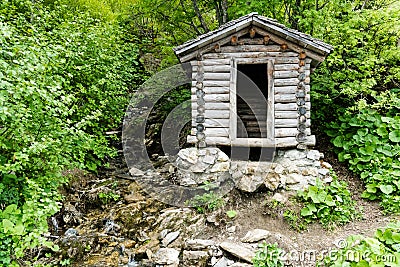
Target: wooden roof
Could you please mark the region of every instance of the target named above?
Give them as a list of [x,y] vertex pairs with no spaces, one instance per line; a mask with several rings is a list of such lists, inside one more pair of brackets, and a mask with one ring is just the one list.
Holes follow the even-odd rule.
[[273,35],[282,42],[293,44],[288,48],[293,50],[293,47],[309,51],[308,55],[312,58],[315,63],[323,61],[327,55],[333,51],[333,46],[326,43],[307,34],[302,33],[296,30],[291,29],[279,23],[275,20],[259,15],[256,13],[251,13],[249,14],[227,23],[215,30],[199,36],[195,39],[190,40],[179,46],[174,48],[174,51],[177,56],[183,63],[196,57],[198,53],[195,52],[204,53],[211,51],[215,44],[223,45],[231,41],[226,37],[228,37],[240,32],[249,27],[255,27],[263,31],[267,34]]

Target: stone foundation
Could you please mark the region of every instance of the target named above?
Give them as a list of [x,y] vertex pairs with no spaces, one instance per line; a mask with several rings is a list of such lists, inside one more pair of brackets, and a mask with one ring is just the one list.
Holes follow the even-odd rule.
[[298,190],[306,188],[309,185],[314,185],[317,178],[327,182],[331,182],[330,172],[331,164],[322,161],[323,154],[316,150],[305,150],[303,151],[295,149],[290,150],[279,150],[272,163],[266,162],[232,161],[230,171],[237,188],[242,191],[247,192],[253,192],[263,185],[269,190],[274,191],[280,188],[291,190]]
[[318,178],[326,182],[331,182],[330,171],[331,166],[328,162],[323,162],[323,154],[316,150],[299,150],[295,149],[287,150],[278,150],[273,162],[233,161],[231,161],[227,155],[217,148],[205,148],[203,149],[191,148],[180,150],[176,162],[178,168],[177,175],[178,183],[183,186],[197,186],[209,183],[218,183],[221,178],[227,179],[225,175],[229,171],[236,186],[240,190],[246,192],[254,192],[263,185],[269,190],[274,191],[280,188],[290,190],[298,190],[306,188],[309,185],[314,185]]

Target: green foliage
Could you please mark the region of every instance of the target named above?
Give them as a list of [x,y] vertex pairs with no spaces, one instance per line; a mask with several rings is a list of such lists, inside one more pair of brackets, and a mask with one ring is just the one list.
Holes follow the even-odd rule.
[[228,218],[232,219],[236,217],[237,215],[237,211],[233,210],[228,210],[226,213],[226,214],[228,217]]
[[[381,206],[388,212],[400,213],[400,208],[399,204],[400,196],[400,140],[399,136],[400,122],[400,116],[390,116],[395,112],[395,108],[392,108],[386,112],[386,116],[382,116],[375,106],[374,109],[370,108],[361,110],[356,114],[348,112],[343,115],[342,123],[334,123],[331,125],[332,129],[327,133],[334,137],[333,144],[341,150],[338,155],[340,161],[347,161],[351,170],[359,174],[365,183],[366,189],[362,196],[368,199],[373,200],[377,199],[382,200]],[[396,101],[400,101],[400,98],[391,95]]]
[[291,228],[299,232],[300,232],[307,229],[307,224],[299,214],[293,210],[289,209],[286,209],[283,214],[283,218],[288,222]]
[[115,201],[114,202],[119,200],[121,196],[118,194],[114,193],[111,191],[107,192],[100,192],[98,195],[99,198],[103,204],[107,204],[113,201]]
[[58,187],[68,180],[60,174],[63,170],[74,168],[94,170],[101,164],[104,157],[115,155],[114,150],[109,148],[109,141],[103,132],[119,127],[130,93],[142,79],[143,73],[137,59],[138,55],[136,46],[124,39],[124,29],[115,24],[103,23],[86,13],[76,12],[58,0],[47,6],[41,1],[27,1],[9,0],[0,2],[0,194],[0,266],[17,266],[17,260],[23,256],[25,250],[39,246],[52,246],[41,235],[47,231],[47,218],[56,213],[60,207],[61,198],[57,192]]
[[215,189],[215,184],[214,186],[211,182],[206,184],[202,186],[206,192],[201,195],[197,195],[192,198],[188,203],[188,205],[194,206],[199,213],[204,213],[211,212],[220,208],[224,206],[225,205],[225,201],[222,197],[215,193],[214,193],[213,189]]
[[324,227],[331,228],[336,225],[341,225],[349,222],[359,217],[360,215],[359,211],[355,208],[355,202],[351,197],[350,191],[347,189],[347,185],[345,182],[341,182],[337,180],[336,176],[333,176],[333,181],[328,185],[324,184],[318,179],[315,186],[309,186],[305,191],[299,191],[298,196],[301,202],[303,202],[305,206],[301,209],[300,214],[305,220],[306,223],[310,223],[314,220],[318,220]]
[[257,246],[259,246],[259,251],[258,249],[255,256],[253,259],[253,266],[256,267],[283,267],[284,263],[282,259],[281,258],[283,251],[283,250],[279,248],[277,244],[267,244],[265,241]]
[[386,228],[376,230],[374,237],[366,237],[359,235],[354,235],[347,238],[345,242],[341,242],[345,245],[336,253],[325,258],[318,266],[333,266],[331,267],[354,266],[399,266],[400,262],[400,222],[398,222],[389,224]]

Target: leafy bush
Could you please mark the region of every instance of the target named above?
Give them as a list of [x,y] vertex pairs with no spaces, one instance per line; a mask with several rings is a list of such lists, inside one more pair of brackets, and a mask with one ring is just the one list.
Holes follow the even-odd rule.
[[256,267],[282,267],[284,266],[284,262],[281,258],[283,250],[279,248],[277,244],[267,244],[264,240],[264,242],[258,245],[259,249],[256,253],[255,257],[253,259],[253,266]]
[[323,184],[320,180],[317,180],[316,185],[310,186],[304,191],[299,191],[297,196],[305,206],[301,210],[300,215],[304,218],[306,223],[310,223],[314,220],[318,220],[324,227],[330,228],[336,225],[341,225],[349,222],[360,216],[360,212],[355,207],[355,201],[352,200],[350,192],[347,188],[347,183],[338,181],[335,175],[333,177],[333,181],[328,185]]
[[118,25],[102,23],[86,14],[74,11],[60,2],[55,2],[51,9],[39,1],[35,2],[14,0],[0,2],[0,210],[0,266],[18,266],[17,260],[23,256],[25,250],[42,245],[51,246],[41,235],[47,231],[47,218],[57,212],[60,207],[61,196],[57,192],[57,188],[68,180],[60,174],[65,170],[71,168],[82,168],[93,170],[102,163],[105,156],[111,156],[116,153],[109,146],[105,131],[119,127],[124,111],[129,99],[129,94],[143,77],[135,45],[123,39],[124,31]]
[[318,266],[330,266],[334,267],[351,266],[399,266],[400,262],[400,222],[398,222],[389,224],[386,228],[376,230],[374,237],[365,237],[361,235],[354,235],[347,238],[346,242],[342,242],[343,247],[336,253],[325,258]]
[[399,205],[400,197],[400,116],[382,116],[376,109],[363,109],[356,114],[346,113],[346,117],[342,119],[342,123],[332,123],[333,130],[327,132],[332,136],[334,145],[342,149],[338,155],[340,161],[347,161],[351,170],[359,174],[361,178],[365,183],[366,189],[362,196],[371,200],[379,199],[382,200],[382,207],[388,212],[400,213],[400,207]]

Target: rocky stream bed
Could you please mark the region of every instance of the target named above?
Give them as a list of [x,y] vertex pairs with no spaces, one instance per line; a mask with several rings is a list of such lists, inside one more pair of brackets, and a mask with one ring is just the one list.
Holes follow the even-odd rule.
[[[61,259],[67,259],[72,266],[144,266],[179,267],[184,266],[241,267],[252,266],[252,260],[260,242],[276,243],[286,252],[287,266],[315,266],[316,260],[312,255],[321,256],[324,251],[335,250],[342,240],[350,234],[371,234],[376,228],[385,226],[391,219],[382,215],[376,203],[366,202],[358,197],[363,187],[356,178],[349,175],[336,161],[334,165],[340,179],[348,181],[358,203],[363,209],[363,219],[329,231],[316,224],[309,225],[307,230],[300,232],[294,231],[283,218],[281,209],[272,207],[268,204],[273,200],[281,202],[283,207],[291,203],[288,199],[296,193],[292,190],[282,190],[282,179],[258,182],[257,167],[251,175],[235,164],[233,176],[242,171],[241,179],[248,178],[242,189],[234,189],[223,197],[224,204],[215,210],[207,210],[200,214],[196,208],[180,208],[167,205],[148,196],[137,183],[124,162],[122,155],[118,158],[111,160],[108,168],[104,168],[96,175],[86,173],[77,170],[69,172],[71,183],[62,191],[65,196],[62,210],[48,221],[51,228],[49,236],[62,250],[56,255]],[[175,180],[173,168],[165,162],[165,157],[154,155],[153,159],[162,174]],[[326,176],[325,170],[322,174],[314,166],[300,171],[310,178],[312,174]],[[284,171],[274,166],[273,177]],[[237,215],[231,218],[225,212],[235,210]],[[296,179],[296,175],[290,175],[283,180]],[[292,181],[288,186],[302,185]],[[315,161],[320,161],[314,152]],[[248,181],[255,182],[249,187]]]

